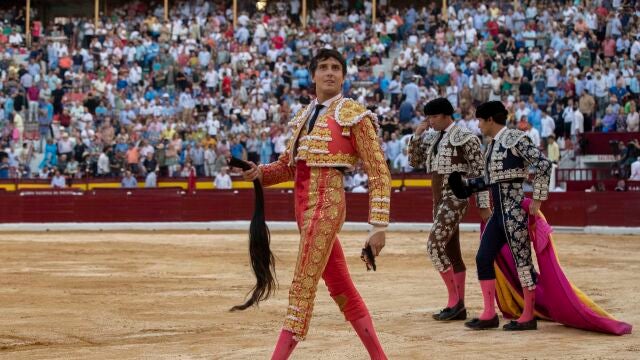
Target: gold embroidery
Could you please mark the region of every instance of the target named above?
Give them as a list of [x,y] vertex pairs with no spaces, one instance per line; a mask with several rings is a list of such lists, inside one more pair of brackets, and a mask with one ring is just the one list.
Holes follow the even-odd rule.
[[382,154],[375,128],[372,122],[365,118],[352,127],[352,135],[355,139],[355,146],[359,156],[362,160],[364,168],[369,177],[369,223],[379,225],[385,225],[389,223],[389,213],[374,212],[373,210],[377,204],[374,200],[380,198],[386,199],[390,198],[391,183],[390,172]]
[[329,183],[332,188],[343,188],[343,178],[340,174],[340,176],[333,176]]
[[330,201],[334,204],[338,204],[340,202],[341,198],[340,194],[337,192],[332,192],[334,191],[330,192],[329,191],[328,197]]
[[336,154],[318,154],[306,152],[306,161],[308,166],[317,167],[346,167],[350,168],[354,166],[357,161],[357,157],[353,154],[346,154],[340,152]]
[[324,248],[325,245],[328,240],[328,238],[326,235],[322,234],[318,234],[316,237],[316,246],[318,246],[320,248]]
[[334,240],[344,220],[345,206],[341,179],[337,179],[340,174],[337,169],[319,168],[309,168],[310,174],[307,207],[303,213],[303,225],[301,229],[301,243],[293,281],[289,293],[289,306],[283,328],[294,333],[294,337],[299,341],[304,340],[307,332],[313,309],[313,304],[317,289],[317,285],[328,260]]
[[[311,258],[313,262],[317,264],[318,263],[322,260],[322,257],[320,253],[314,253]],[[321,245],[320,245],[316,243],[317,247],[320,248],[324,247],[324,243]]]
[[262,179],[262,183],[265,187],[273,185],[284,182],[293,180],[294,176],[294,168],[289,165],[289,154],[285,152],[286,153],[281,154],[277,161],[267,164],[258,166],[261,169],[263,178]]
[[319,224],[319,231],[323,234],[327,235],[331,233],[332,229],[331,224],[324,222],[323,222]]
[[[324,127],[320,126],[323,124],[315,124],[314,128],[310,134],[307,136],[322,138],[327,139],[327,141],[330,141],[332,135],[331,131],[328,127]],[[328,120],[323,118],[325,126]]]
[[388,211],[390,208],[390,203],[382,202],[372,202],[372,205],[374,208],[386,210]]
[[357,125],[357,124],[365,119],[371,120],[374,128],[374,132],[377,133],[380,129],[376,114],[367,109],[361,104],[349,98],[344,98],[336,102],[337,104],[335,111],[335,119],[337,123],[343,127],[343,136],[349,136],[351,132],[351,128]]
[[[301,282],[302,286],[306,289],[313,287],[314,283],[312,278],[308,277]],[[320,259],[318,258],[318,261],[316,261],[317,263]]]
[[[317,265],[308,265],[306,272],[307,275],[312,276],[312,277],[316,275],[318,271],[318,269]],[[319,255],[321,254],[319,253],[318,253]]]

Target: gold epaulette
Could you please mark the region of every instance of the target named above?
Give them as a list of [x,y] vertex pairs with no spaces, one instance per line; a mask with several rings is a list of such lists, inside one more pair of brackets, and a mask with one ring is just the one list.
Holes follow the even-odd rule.
[[343,128],[342,135],[345,136],[350,136],[350,128],[366,118],[368,118],[372,121],[377,133],[379,129],[378,120],[376,114],[371,111],[366,109],[363,105],[350,98],[341,98],[336,107],[334,117],[337,123]]

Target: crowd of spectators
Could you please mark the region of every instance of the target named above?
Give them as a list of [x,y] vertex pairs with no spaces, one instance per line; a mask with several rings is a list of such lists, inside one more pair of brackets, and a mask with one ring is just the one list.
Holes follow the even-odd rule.
[[[123,186],[133,186],[136,176],[164,177],[226,175],[226,157],[233,156],[261,163],[272,161],[284,151],[291,133],[286,125],[292,115],[313,99],[313,87],[307,65],[315,49],[322,47],[338,48],[348,61],[344,95],[364,103],[379,116],[381,142],[392,172],[411,172],[406,151],[407,139],[423,118],[421,109],[427,101],[440,96],[448,98],[455,108],[454,121],[481,136],[474,114],[475,105],[488,100],[502,100],[510,111],[508,126],[522,129],[561,167],[571,167],[584,132],[639,132],[640,116],[636,105],[640,94],[640,4],[619,0],[565,1],[450,1],[446,13],[433,2],[424,7],[397,9],[380,0],[373,25],[371,1],[323,1],[310,8],[306,29],[301,26],[301,1],[268,1],[266,10],[242,9],[233,28],[233,14],[227,4],[201,0],[174,1],[165,22],[163,6],[136,0],[102,15],[96,27],[92,18],[72,17],[44,23],[37,11],[32,11],[32,38],[29,45],[24,35],[25,8],[0,10],[0,141],[3,150],[0,177],[53,178],[56,172],[69,178],[88,177],[121,177]],[[358,169],[348,177],[349,188],[366,191],[366,180]]]

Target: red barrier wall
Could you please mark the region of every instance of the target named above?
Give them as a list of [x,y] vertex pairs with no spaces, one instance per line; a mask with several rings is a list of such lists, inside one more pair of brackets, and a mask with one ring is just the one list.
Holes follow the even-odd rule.
[[[592,180],[585,180],[571,181],[573,180],[566,181],[567,185],[567,191],[571,192],[576,191],[584,191],[599,183],[603,184],[606,191],[615,191],[616,185],[617,187],[618,180],[614,179],[604,180],[600,181]],[[640,181],[632,181],[626,180],[625,183],[627,191],[640,192]]]
[[[205,190],[192,194],[185,194],[181,189],[166,188],[162,189],[98,189],[86,192],[76,191],[40,191],[0,192],[0,223],[64,222],[169,222],[249,220],[253,210],[253,190]],[[613,226],[640,226],[640,192],[628,192],[624,193],[610,192],[600,193],[568,192],[551,194],[550,200],[544,203],[542,209],[551,223],[560,226],[585,226],[590,225]],[[432,222],[432,193],[425,188],[392,193],[391,216],[393,222]],[[267,220],[294,221],[293,194],[285,190],[266,190],[265,195]],[[348,193],[347,198],[347,221],[367,221],[368,195]],[[479,217],[475,208],[471,206],[463,222],[479,222]]]
[[633,133],[585,133],[584,135],[588,141],[587,148],[587,154],[612,154],[612,149],[609,141],[613,140],[622,141],[626,144],[628,141],[636,139],[640,141],[640,132],[635,132]]

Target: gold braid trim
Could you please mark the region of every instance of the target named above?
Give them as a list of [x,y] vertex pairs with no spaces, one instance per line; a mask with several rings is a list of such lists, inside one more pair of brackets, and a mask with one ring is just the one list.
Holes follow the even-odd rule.
[[[364,169],[369,178],[369,223],[376,225],[387,225],[389,222],[389,203],[391,188],[391,176],[382,151],[380,145],[373,119],[367,116],[365,121],[359,121],[355,123],[351,129],[354,142],[354,146],[363,164]],[[375,211],[373,209],[384,210],[386,212]]]

